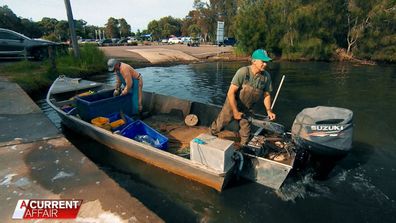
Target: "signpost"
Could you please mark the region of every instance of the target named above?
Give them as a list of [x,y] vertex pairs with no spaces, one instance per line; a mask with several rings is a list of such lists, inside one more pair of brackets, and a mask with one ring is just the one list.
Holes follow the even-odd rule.
[[218,21],[217,24],[217,28],[216,39],[217,45],[219,45],[223,43],[224,41],[224,22],[220,21]]
[[71,7],[70,2],[69,0],[64,0],[65,5],[69,24],[71,40],[74,54],[75,57],[78,58],[80,57],[80,53],[75,30],[74,21]]

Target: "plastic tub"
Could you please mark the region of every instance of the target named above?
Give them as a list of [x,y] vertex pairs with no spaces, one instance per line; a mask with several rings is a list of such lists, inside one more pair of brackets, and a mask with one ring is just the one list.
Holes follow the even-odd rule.
[[133,114],[132,97],[130,93],[122,96],[118,96],[114,97],[113,94],[113,90],[104,91],[94,94],[80,97],[76,97],[76,105],[78,113],[83,120],[88,121],[96,117],[103,116],[116,112],[123,112],[124,114],[132,116]]
[[141,141],[140,140],[135,138],[143,136],[148,136],[150,139],[150,141],[155,141],[158,143],[146,143],[148,144],[159,149],[163,150],[167,150],[168,146],[168,138],[164,136],[140,120],[136,120],[130,124],[121,131],[121,135],[137,141]]

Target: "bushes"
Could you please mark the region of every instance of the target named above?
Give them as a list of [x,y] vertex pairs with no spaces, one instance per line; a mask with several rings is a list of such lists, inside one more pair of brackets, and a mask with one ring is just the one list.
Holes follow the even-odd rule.
[[283,50],[282,59],[291,60],[330,60],[333,54],[334,51],[335,53],[336,45],[334,44],[324,44],[322,40],[318,38],[310,38],[310,39],[295,43],[294,47],[290,47]]
[[106,70],[106,59],[104,54],[97,46],[90,44],[86,44],[80,48],[80,58],[75,58],[72,51],[69,52],[69,55],[63,57],[57,58],[56,65],[58,73],[63,74],[69,76],[75,75],[75,72],[82,74],[88,74],[97,73]]
[[20,85],[25,91],[30,92],[35,91],[50,85],[54,79],[60,75],[65,75],[71,77],[84,77],[106,71],[106,59],[104,54],[96,45],[87,44],[80,48],[80,58],[74,58],[72,50],[67,53],[69,54],[58,56],[55,60],[55,69],[51,68],[51,63],[48,59],[40,62],[26,61],[17,62],[11,65],[5,66],[2,73],[6,76]]

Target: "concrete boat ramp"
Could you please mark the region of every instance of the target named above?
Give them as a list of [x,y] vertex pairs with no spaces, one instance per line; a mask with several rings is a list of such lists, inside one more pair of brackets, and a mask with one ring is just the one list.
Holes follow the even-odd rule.
[[158,49],[128,49],[128,51],[140,54],[143,57],[149,61],[150,63],[155,64],[166,62],[188,61],[191,62],[198,61],[198,59],[181,51],[177,50],[168,49],[162,48]]
[[19,199],[84,199],[77,218],[69,222],[164,222],[157,215],[148,209],[140,202],[108,176],[67,140],[43,113],[40,109],[17,84],[1,79],[0,84],[0,192],[0,222],[15,222],[11,218],[17,203]]

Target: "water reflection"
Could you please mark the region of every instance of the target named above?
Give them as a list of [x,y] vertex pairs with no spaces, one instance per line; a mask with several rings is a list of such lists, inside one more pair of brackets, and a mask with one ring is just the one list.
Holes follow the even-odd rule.
[[181,65],[170,67],[153,67],[138,69],[144,75],[144,90],[151,91],[162,94],[171,95],[180,98],[193,100],[204,103],[223,104],[225,96],[232,78],[236,70],[235,70],[234,66],[226,67],[219,63],[211,63],[209,64]]

